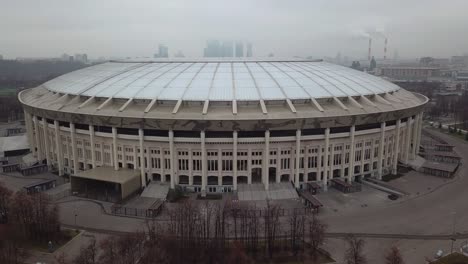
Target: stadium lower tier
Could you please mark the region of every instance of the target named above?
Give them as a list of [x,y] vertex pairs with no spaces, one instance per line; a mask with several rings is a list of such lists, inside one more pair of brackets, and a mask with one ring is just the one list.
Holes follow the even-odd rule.
[[25,117],[29,140],[33,154],[40,160],[45,160],[50,167],[57,170],[60,175],[71,174],[99,167],[108,167],[118,170],[122,168],[137,170],[141,178],[141,187],[145,186],[151,181],[170,183],[171,189],[179,185],[198,192],[227,192],[236,191],[238,184],[262,183],[268,189],[269,183],[292,182],[296,188],[301,188],[306,182],[316,182],[326,190],[332,179],[338,178],[350,183],[369,177],[380,178],[384,175],[397,172],[398,162],[405,164],[415,158],[419,149],[422,121],[422,112],[405,118],[372,124],[353,126],[298,130],[235,131],[230,132],[157,130],[101,126],[66,122],[43,118],[25,110]]

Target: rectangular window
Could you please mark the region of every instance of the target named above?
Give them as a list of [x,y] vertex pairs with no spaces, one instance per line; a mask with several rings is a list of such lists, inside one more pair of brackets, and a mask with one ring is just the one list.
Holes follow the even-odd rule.
[[209,171],[217,171],[218,169],[218,161],[216,160],[209,160],[207,161],[208,165],[207,163],[208,167],[207,166],[208,170]]
[[193,170],[200,171],[201,169],[201,160],[193,160]]
[[232,171],[232,160],[223,160],[222,163],[222,170],[225,171]]
[[247,171],[248,167],[248,165],[247,160],[238,160],[237,162],[237,166],[239,171]]

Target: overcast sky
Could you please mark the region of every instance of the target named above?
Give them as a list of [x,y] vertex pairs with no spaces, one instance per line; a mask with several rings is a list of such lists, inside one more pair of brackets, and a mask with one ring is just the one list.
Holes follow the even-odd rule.
[[392,57],[396,49],[401,57],[437,56],[441,57],[468,53],[468,0],[228,0],[18,0],[0,0],[0,53],[9,58],[58,56],[63,53],[87,53],[89,57],[110,56],[153,56],[159,43],[167,44],[171,55],[181,49],[188,57],[200,57],[207,40],[216,39],[246,40],[253,42],[254,56],[264,56],[271,52],[278,56],[334,56],[339,52],[346,56],[366,57],[368,44],[366,34],[374,32],[374,54],[380,58],[383,53],[383,35],[388,37],[388,56]]

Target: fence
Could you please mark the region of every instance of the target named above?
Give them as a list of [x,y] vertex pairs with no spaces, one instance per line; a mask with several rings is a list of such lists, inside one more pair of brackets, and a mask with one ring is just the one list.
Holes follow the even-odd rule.
[[161,202],[157,204],[150,207],[152,208],[136,208],[126,207],[118,205],[113,205],[111,208],[111,214],[118,215],[149,218],[154,218],[159,215],[162,209],[163,203],[164,202]]
[[[278,215],[283,217],[286,216],[291,216],[295,212],[299,215],[307,215],[314,214],[317,212],[312,208],[305,207],[303,208],[296,208],[288,209],[280,208],[278,211]],[[229,208],[229,209],[232,213],[236,212],[240,215],[244,214],[251,217],[261,217],[265,216],[268,212],[268,210],[266,209],[251,209],[233,208]]]

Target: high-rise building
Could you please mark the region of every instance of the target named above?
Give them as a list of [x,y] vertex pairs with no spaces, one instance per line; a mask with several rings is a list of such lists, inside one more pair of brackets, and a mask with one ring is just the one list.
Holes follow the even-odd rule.
[[174,53],[174,57],[178,58],[182,58],[186,56],[184,54],[180,49],[175,55]]
[[244,56],[248,57],[252,57],[252,44],[248,42],[246,46],[247,50],[244,54],[244,43],[241,41],[225,41],[211,40],[207,41],[207,45],[204,49],[204,57],[244,57]]
[[207,45],[205,49],[204,50],[204,57],[223,57],[222,54],[222,48],[220,42],[217,40],[209,40],[211,41],[207,41]]
[[0,55],[0,60],[3,60],[3,55]]
[[167,58],[169,57],[169,53],[168,48],[166,45],[160,44],[159,43],[158,52],[157,54],[154,54],[154,58]]
[[246,57],[251,57],[253,56],[252,47],[252,43],[248,42],[247,45]]
[[235,57],[244,57],[244,45],[243,43],[239,41],[240,42],[236,42],[235,47]]
[[220,57],[233,57],[234,50],[233,49],[233,42],[231,41],[224,41],[222,45],[222,53]]
[[75,54],[74,58],[75,60],[76,61],[84,63],[88,63],[86,62],[88,61],[87,54],[83,53],[84,54]]

